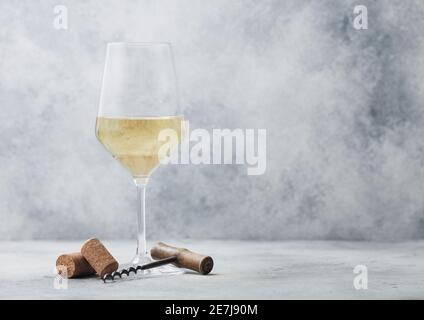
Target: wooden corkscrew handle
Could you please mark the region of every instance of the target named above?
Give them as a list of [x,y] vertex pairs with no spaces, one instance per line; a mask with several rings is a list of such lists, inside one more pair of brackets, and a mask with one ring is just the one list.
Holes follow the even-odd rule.
[[178,258],[175,264],[179,267],[187,268],[205,275],[211,272],[214,264],[213,259],[209,256],[202,255],[191,251],[185,248],[179,248],[168,245],[162,242],[158,242],[152,247],[150,252],[153,259],[163,259],[175,256]]

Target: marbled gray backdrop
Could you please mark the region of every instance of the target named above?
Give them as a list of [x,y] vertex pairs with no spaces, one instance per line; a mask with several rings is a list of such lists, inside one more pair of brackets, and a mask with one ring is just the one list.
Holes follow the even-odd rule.
[[[0,0],[0,219],[0,239],[52,238],[86,238],[93,235],[103,238],[132,238],[135,231],[135,193],[130,177],[96,140],[94,131],[105,53],[105,43],[109,41],[171,41],[174,45],[183,108],[193,127],[264,128],[268,129],[268,158],[266,175],[248,177],[244,166],[166,166],[156,170],[148,189],[148,235],[157,238],[330,239],[407,239],[424,237],[424,92],[422,82],[424,74],[424,4],[423,0],[357,1],[268,0],[264,1],[185,0],[171,1],[103,1]],[[369,30],[357,31],[352,27],[353,7],[357,4],[368,5]],[[69,30],[53,29],[53,6],[65,4],[69,11]]]

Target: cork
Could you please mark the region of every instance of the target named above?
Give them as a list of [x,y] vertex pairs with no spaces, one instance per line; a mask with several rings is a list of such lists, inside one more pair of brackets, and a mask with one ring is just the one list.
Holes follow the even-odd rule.
[[175,264],[179,267],[187,268],[205,275],[211,272],[214,264],[213,259],[209,256],[204,255],[193,252],[185,248],[179,248],[171,246],[161,242],[158,242],[150,251],[152,258],[157,259],[162,259],[171,257],[176,255],[177,259]]
[[101,277],[108,273],[112,273],[118,269],[118,263],[115,259],[105,247],[99,240],[95,238],[91,238],[84,243],[81,249],[81,253],[83,256],[93,268],[97,274]]
[[[69,278],[73,278],[91,275],[95,274],[95,271],[90,265],[80,252],[75,253],[63,254],[58,257],[56,261],[56,268],[58,273],[65,277]],[[64,268],[66,268],[66,273],[64,272]]]

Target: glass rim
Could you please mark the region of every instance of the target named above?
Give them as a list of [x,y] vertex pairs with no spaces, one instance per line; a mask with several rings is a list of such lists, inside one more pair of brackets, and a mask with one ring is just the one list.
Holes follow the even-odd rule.
[[163,45],[170,46],[172,45],[171,42],[128,42],[120,41],[122,42],[117,41],[119,42],[107,42],[107,46],[159,46]]

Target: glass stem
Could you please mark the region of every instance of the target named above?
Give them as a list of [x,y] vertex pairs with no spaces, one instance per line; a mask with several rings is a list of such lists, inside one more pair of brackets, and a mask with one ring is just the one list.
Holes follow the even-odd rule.
[[145,218],[146,212],[145,199],[146,187],[148,178],[135,178],[134,181],[137,188],[137,217],[138,221],[137,240],[137,245],[136,256],[141,257],[147,256],[146,233],[146,222]]

